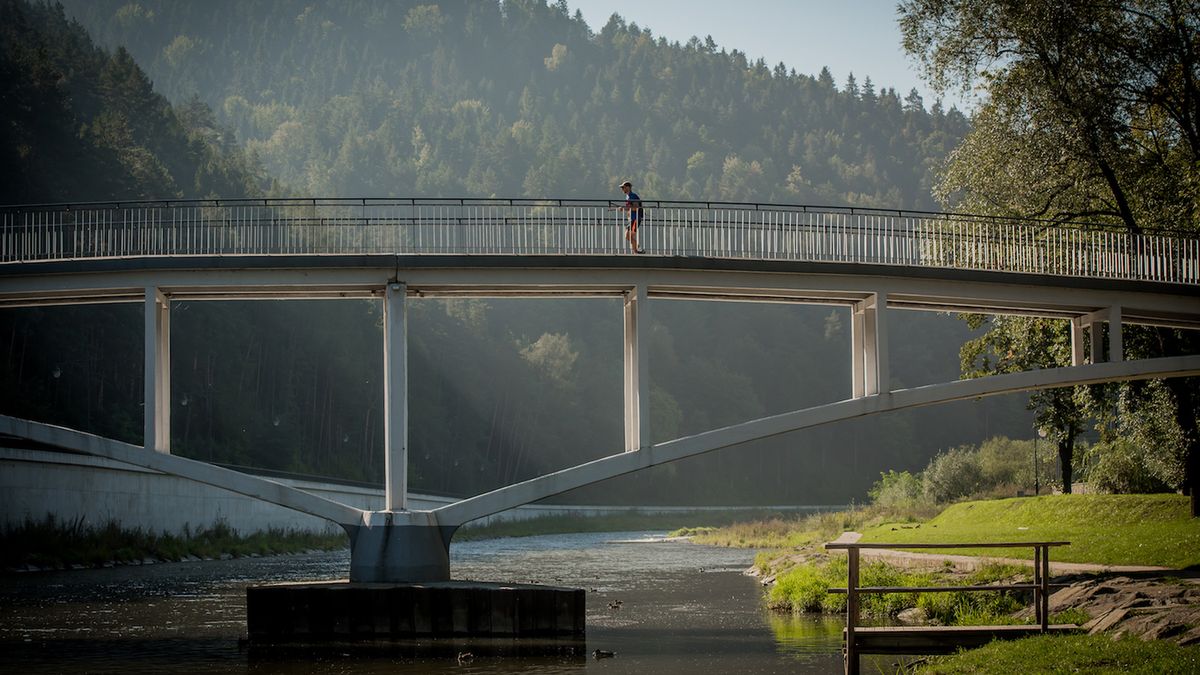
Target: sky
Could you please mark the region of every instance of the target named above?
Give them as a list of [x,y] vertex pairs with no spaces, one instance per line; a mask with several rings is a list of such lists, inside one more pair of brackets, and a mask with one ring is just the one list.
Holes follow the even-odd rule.
[[[762,56],[771,67],[780,62],[801,74],[814,75],[827,66],[840,90],[851,72],[861,85],[869,75],[877,91],[885,87],[894,88],[902,99],[915,87],[929,107],[938,96],[919,79],[917,64],[902,51],[895,0],[739,0],[735,3],[706,0],[567,0],[572,16],[578,8],[593,31],[597,33],[614,13],[671,41],[685,42],[693,36],[703,39],[710,34],[721,49],[743,51],[752,62]],[[969,109],[961,97],[949,95],[943,97],[945,106]]]

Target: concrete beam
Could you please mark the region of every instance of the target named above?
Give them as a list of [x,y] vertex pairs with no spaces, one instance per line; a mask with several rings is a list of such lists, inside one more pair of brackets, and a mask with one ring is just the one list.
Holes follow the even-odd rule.
[[865,302],[858,302],[851,305],[851,356],[852,398],[859,398],[866,395],[866,331]]
[[620,453],[489,492],[434,510],[438,522],[444,525],[457,525],[573,489],[653,466],[764,438],[823,424],[891,411],[1018,392],[1097,383],[1200,375],[1200,355],[1192,355],[1037,370],[898,390],[886,395],[867,396],[760,419],[658,444],[636,453]]
[[1085,350],[1085,325],[1082,317],[1075,317],[1070,319],[1071,357],[1071,366],[1078,366],[1086,363]]
[[361,525],[367,512],[273,481],[205,463],[149,450],[141,447],[61,427],[0,415],[0,433],[44,443],[56,447],[105,458],[203,483],[323,518],[342,525]]
[[402,511],[407,509],[408,426],[407,387],[407,307],[406,303],[407,287],[403,282],[394,282],[387,285],[384,301],[384,346],[385,474],[386,510],[391,511]]
[[143,406],[144,426],[143,444],[146,448],[165,453],[170,453],[170,373],[169,328],[170,306],[169,301],[159,289],[151,286],[144,289],[144,402]]
[[624,387],[625,451],[635,451],[649,446],[651,442],[649,418],[649,383],[648,360],[643,352],[647,345],[648,319],[648,300],[645,286],[638,286],[626,292],[624,299],[624,343],[623,347]]

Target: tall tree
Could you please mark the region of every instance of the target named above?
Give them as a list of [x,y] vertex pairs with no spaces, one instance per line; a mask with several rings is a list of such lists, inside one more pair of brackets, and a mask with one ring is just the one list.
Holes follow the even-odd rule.
[[[938,189],[939,198],[947,205],[996,214],[1070,221],[1086,219],[1091,226],[1136,233],[1160,230],[1200,231],[1200,4],[1193,0],[1136,0],[1100,4],[1084,0],[1031,0],[1024,2],[961,0],[907,0],[899,6],[905,49],[920,59],[927,79],[939,87],[980,88],[985,96],[975,119],[976,125],[949,161]],[[1192,514],[1200,517],[1200,434],[1196,432],[1197,381],[1190,378],[1158,390],[1170,398],[1177,433],[1186,451],[1184,488],[1192,495]],[[1166,328],[1156,330],[1159,339],[1140,341],[1146,348],[1141,357],[1174,353],[1192,338]],[[1129,426],[1145,422],[1135,396],[1126,400]],[[1023,330],[1044,330],[1037,322],[1025,320]]]

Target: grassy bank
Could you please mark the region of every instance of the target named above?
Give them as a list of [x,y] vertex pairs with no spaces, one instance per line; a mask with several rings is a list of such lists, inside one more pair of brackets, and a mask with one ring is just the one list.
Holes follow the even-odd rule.
[[719,546],[765,549],[793,549],[819,545],[837,538],[844,531],[861,531],[886,523],[916,524],[933,517],[938,513],[938,509],[901,510],[870,506],[850,508],[844,511],[784,516],[736,523],[727,526],[698,528],[677,531],[671,534],[691,536],[696,543]]
[[[863,530],[863,541],[896,542],[1070,541],[1070,546],[1053,549],[1051,560],[1117,565],[1153,565],[1178,568],[1200,565],[1200,519],[1190,517],[1187,496],[1160,494],[1156,495],[1062,495],[966,502],[950,506],[924,523],[881,523]],[[998,550],[954,550],[953,553],[1031,558],[1031,549]]]
[[456,542],[491,538],[533,536],[539,535],[584,532],[606,532],[658,530],[694,531],[698,529],[712,529],[713,525],[735,527],[739,521],[751,521],[774,520],[780,517],[776,511],[702,511],[671,513],[654,513],[632,512],[616,515],[592,516],[557,515],[541,516],[523,520],[503,521],[485,525],[468,524],[458,530],[454,538]]
[[[1159,494],[1155,495],[1061,495],[961,502],[938,512],[929,510],[907,511],[868,506],[835,513],[816,514],[798,518],[775,518],[698,531],[693,539],[698,543],[764,549],[815,548],[849,530],[863,533],[862,541],[947,543],[997,541],[1069,541],[1072,545],[1054,549],[1051,560],[1104,564],[1153,565],[1180,568],[1200,565],[1200,519],[1189,516],[1187,496]],[[1028,548],[1010,550],[984,549],[948,551],[954,553],[1025,558],[1032,556]]]
[[[763,577],[775,576],[767,601],[773,609],[796,612],[836,612],[844,610],[845,596],[828,593],[828,589],[846,586],[846,558],[824,554],[822,544],[849,530],[864,532],[863,541],[898,543],[954,543],[978,541],[1069,541],[1072,545],[1054,549],[1052,560],[1109,564],[1154,565],[1181,568],[1200,564],[1200,520],[1189,517],[1187,498],[1175,495],[1060,495],[1040,497],[966,502],[953,505],[934,515],[869,507],[792,519],[774,519],[694,532],[694,540],[701,543],[762,548],[754,563]],[[864,614],[878,618],[892,617],[905,608],[920,607],[928,618],[945,624],[1006,623],[1009,615],[1029,601],[1024,595],[989,593],[894,594],[865,596]],[[874,560],[863,565],[862,584],[872,586],[966,585],[1028,581],[1025,568],[992,564],[967,574],[945,569],[914,570]],[[1021,558],[1031,557],[1030,549],[965,549],[946,552]],[[1057,617],[1063,623],[1078,623],[1088,617]]]
[[211,558],[277,554],[313,550],[332,550],[346,547],[349,539],[343,534],[323,535],[277,529],[241,536],[223,522],[178,535],[155,533],[138,528],[123,528],[113,521],[97,527],[86,525],[81,521],[66,522],[49,518],[40,522],[28,520],[20,526],[0,531],[0,570],[24,569],[28,566],[44,569],[57,569],[76,566],[93,567],[114,563],[119,564],[146,560],[175,561],[191,558]]
[[952,656],[934,658],[907,671],[923,675],[978,674],[1045,673],[1049,674],[1086,673],[1093,675],[1182,675],[1200,672],[1200,647],[1182,647],[1166,641],[1145,641],[1131,637],[1115,640],[1109,635],[1079,635],[1075,636],[1040,636],[1009,642],[995,642],[987,646]]

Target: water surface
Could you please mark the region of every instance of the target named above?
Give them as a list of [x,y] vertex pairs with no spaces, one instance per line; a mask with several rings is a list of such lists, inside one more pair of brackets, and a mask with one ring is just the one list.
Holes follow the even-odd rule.
[[[205,673],[639,673],[678,673],[692,675],[724,673],[840,673],[840,620],[781,617],[765,611],[757,581],[741,574],[752,562],[753,552],[662,540],[662,533],[631,532],[574,534],[472,541],[451,546],[452,574],[457,579],[566,585],[587,590],[587,640],[573,648],[537,655],[510,640],[502,651],[520,656],[496,656],[493,646],[464,640],[422,641],[420,649],[387,647],[311,651],[250,649],[238,640],[245,636],[245,587],[255,582],[339,580],[347,574],[350,559],[347,551],[62,572],[0,576],[0,672],[107,672],[134,675],[167,671]],[[616,652],[616,657],[597,660],[586,655],[596,648]],[[473,661],[459,663],[457,653],[479,651]]]

